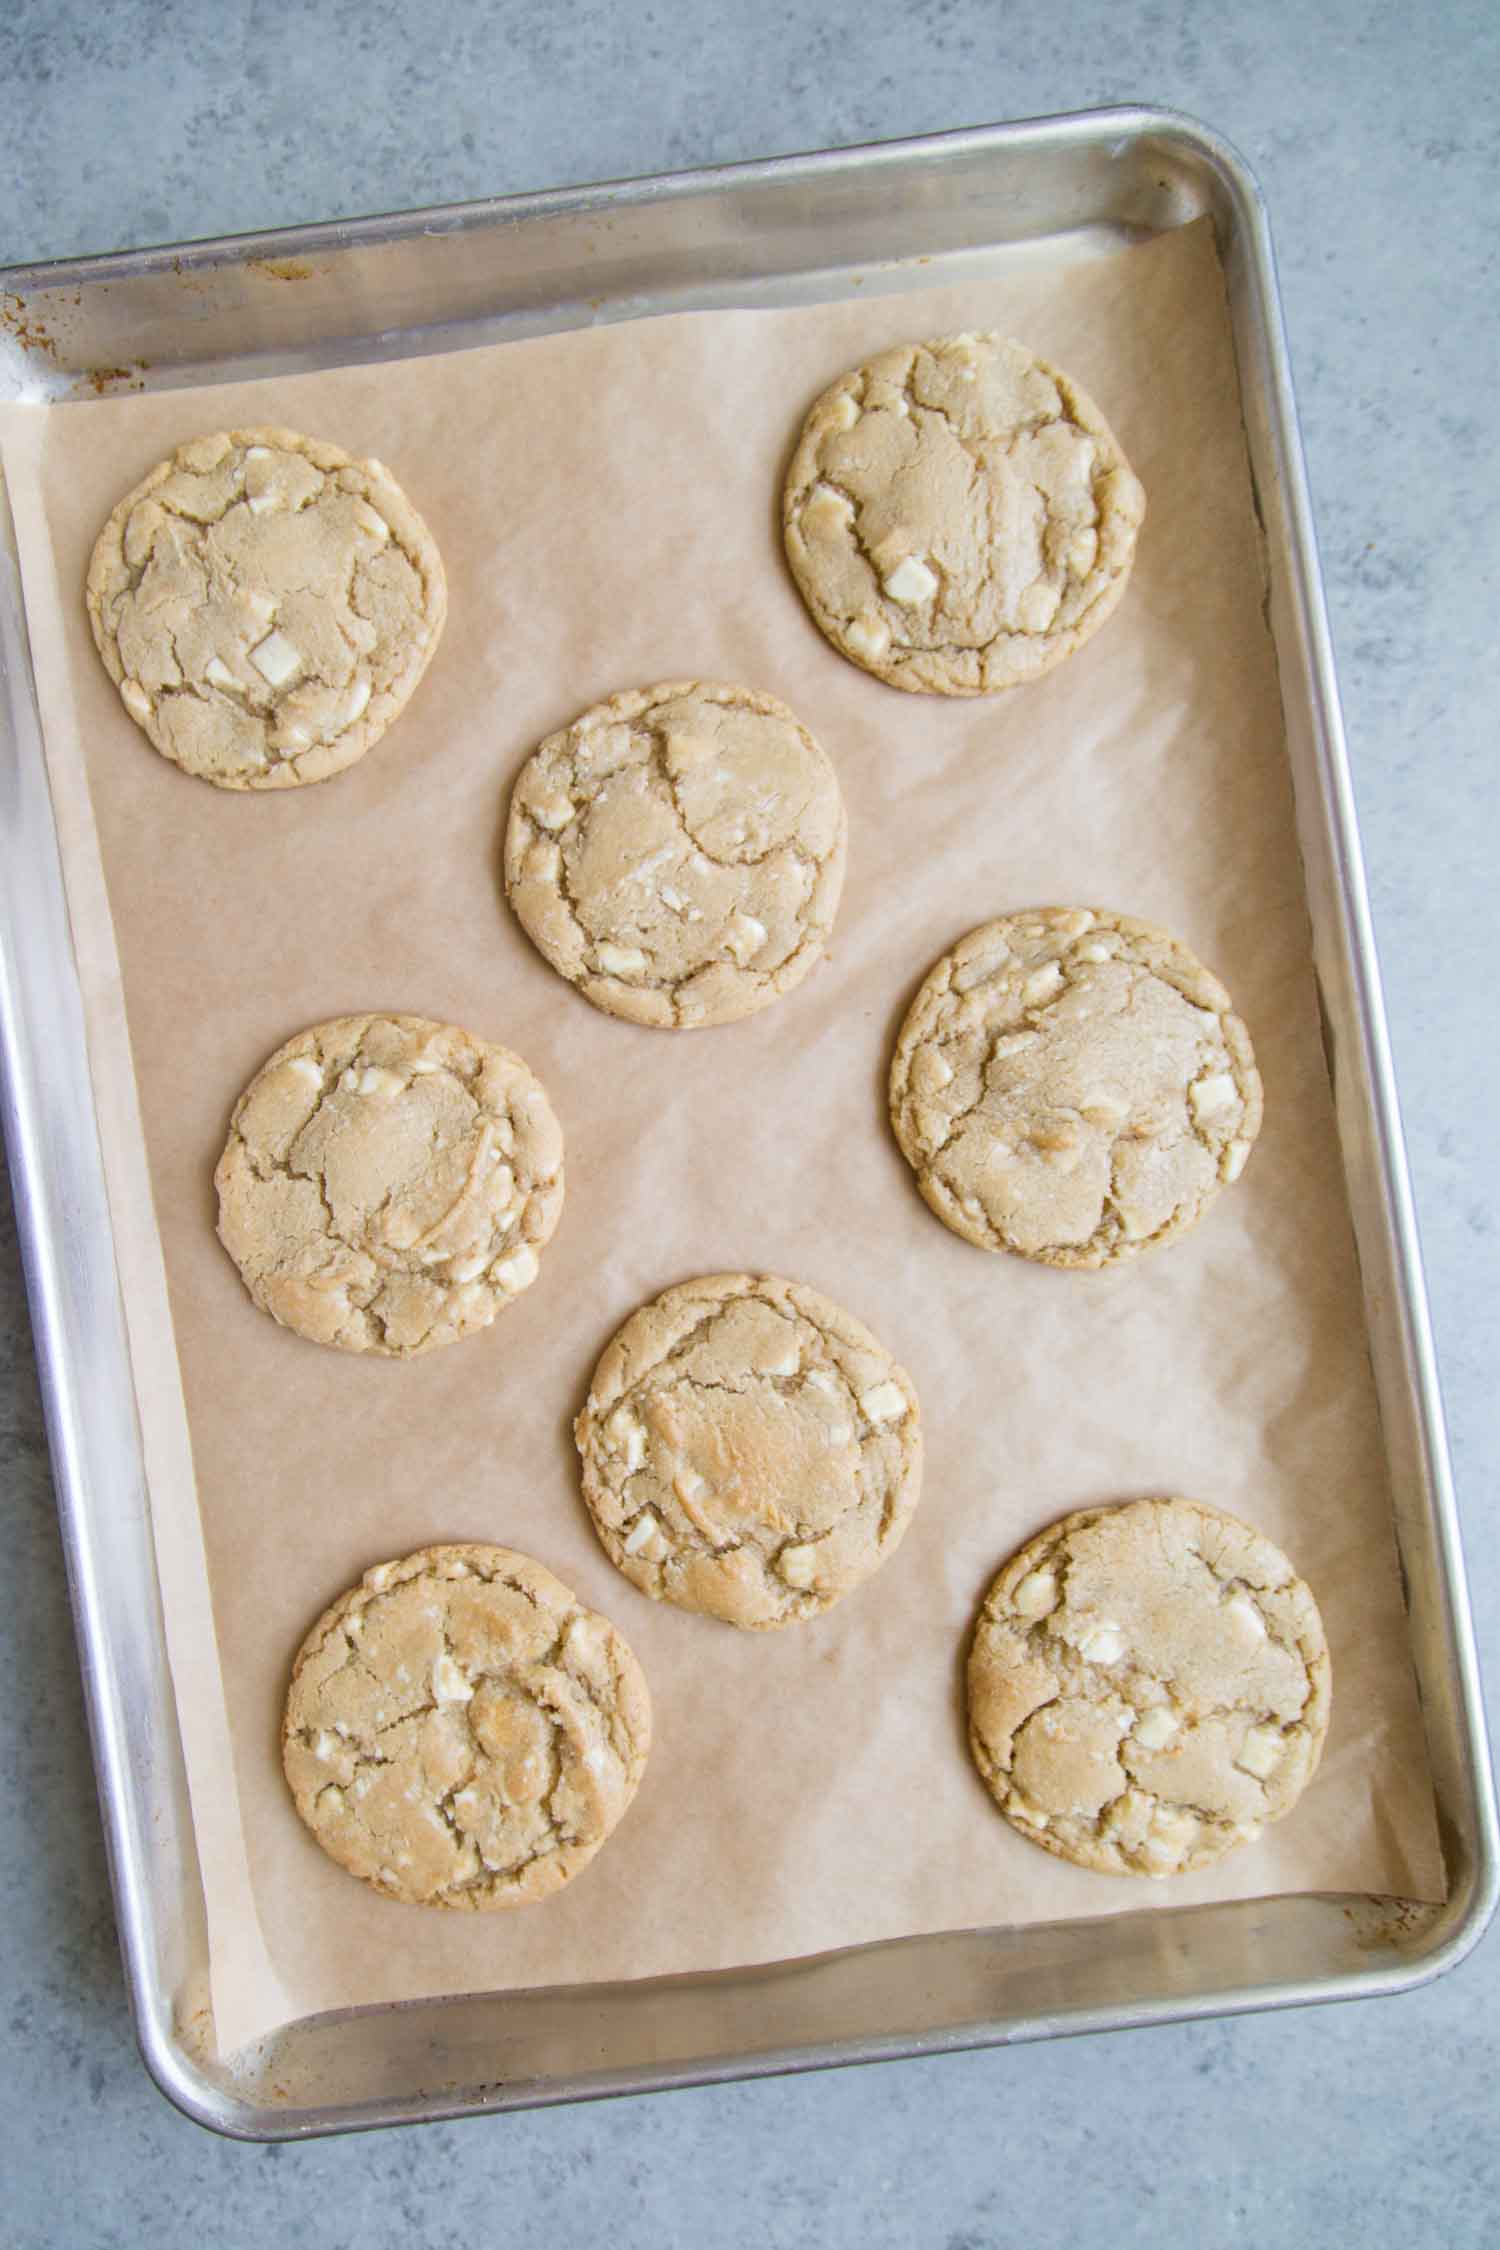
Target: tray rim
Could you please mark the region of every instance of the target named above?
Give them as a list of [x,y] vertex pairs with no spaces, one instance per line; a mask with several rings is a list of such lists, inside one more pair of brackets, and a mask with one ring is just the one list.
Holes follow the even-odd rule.
[[[1122,105],[777,157],[194,240],[187,243],[0,268],[0,286],[13,294],[381,244],[432,232],[475,231],[721,193],[1037,145],[1081,147],[1148,134],[1178,148],[1214,176],[1264,317],[1272,425],[1293,535],[1291,561],[1318,715],[1318,784],[1338,871],[1370,1087],[1381,1179],[1404,1296],[1399,1309],[1431,1491],[1436,1572],[1443,1591],[1473,1836],[1468,1882],[1438,1911],[1434,1943],[1357,1970],[1128,2005],[1113,2003],[926,2034],[853,2035],[662,2065],[621,2065],[487,2090],[493,2098],[374,2099],[335,2110],[267,2108],[234,2095],[208,2071],[173,2021],[172,1994],[161,1981],[144,1870],[127,1817],[130,1780],[123,1712],[103,1652],[99,1570],[85,1527],[87,1401],[69,1351],[67,1310],[39,1090],[25,1041],[7,903],[0,898],[0,1118],[4,1127],[112,1887],[132,2016],[144,2063],[160,2092],[190,2119],[232,2139],[278,2140],[886,2059],[1411,1990],[1456,1967],[1479,1942],[1500,1898],[1500,1836],[1431,1329],[1267,212],[1259,182],[1237,150],[1216,131],[1169,107]],[[89,1138],[113,1266],[95,1118]],[[66,923],[54,826],[49,870]],[[65,981],[77,985],[69,950]]]

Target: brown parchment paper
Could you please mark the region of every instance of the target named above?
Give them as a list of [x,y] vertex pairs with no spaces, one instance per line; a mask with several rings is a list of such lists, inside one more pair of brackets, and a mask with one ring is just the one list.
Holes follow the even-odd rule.
[[[344,2004],[744,1965],[909,1933],[1300,1890],[1363,1890],[1439,1899],[1444,1887],[1390,1529],[1389,1498],[1312,984],[1308,933],[1222,283],[1207,223],[1086,263],[1019,263],[1009,278],[799,310],[691,315],[411,362],[0,417],[84,983],[210,1925],[216,2036],[227,2051],[296,2015]],[[1334,1659],[1334,1724],[1320,1775],[1295,1815],[1213,1871],[1163,1886],[1085,1874],[1028,1847],[994,1814],[963,1747],[960,1653],[985,1582],[1014,1546],[1061,1510],[1150,1492],[1189,1492],[1244,1516],[1286,1547],[1322,1602]],[[1184,1241],[1114,1273],[1060,1274],[963,1245],[926,1212],[888,1131],[883,1087],[895,1026],[932,958],[978,920],[1023,904],[1084,902],[1141,913],[1180,933],[1228,983],[1252,1029],[1266,1085],[1266,1130],[1243,1180]],[[623,1627],[651,1681],[657,1741],[635,1808],[591,1870],[544,1906],[486,1918],[399,1907],[343,1876],[301,1830],[280,1777],[276,1735],[290,1656],[318,1611],[368,1564],[435,1540],[476,1538],[530,1550]],[[1150,507],[1133,582],[1115,620],[1059,673],[997,701],[897,694],[838,659],[807,619],[780,559],[776,504],[786,457],[811,396],[867,351],[920,335],[990,325],[1020,336],[1095,392],[1145,484]],[[388,460],[442,545],[452,596],[445,642],[406,716],[351,773],[284,797],[227,796],[176,773],[128,722],[90,644],[80,594],[91,541],[116,498],[189,432],[260,420],[290,424]],[[818,1624],[751,1636],[647,1602],[610,1568],[581,1509],[569,1429],[600,1347],[633,1306],[682,1276],[739,1267],[803,1277],[869,1322],[915,1377],[928,1437],[925,1494],[901,1551]],[[749,681],[788,699],[835,759],[850,809],[850,874],[830,956],[798,992],[747,1023],[691,1034],[643,1031],[596,1013],[542,965],[504,906],[496,871],[509,782],[538,738],[615,689],[685,674]],[[357,1360],[306,1344],[256,1312],[214,1236],[211,1177],[235,1094],[279,1040],[317,1018],[379,1007],[446,1017],[520,1049],[544,1080],[567,1130],[568,1205],[536,1286],[486,1334],[410,1364]]]

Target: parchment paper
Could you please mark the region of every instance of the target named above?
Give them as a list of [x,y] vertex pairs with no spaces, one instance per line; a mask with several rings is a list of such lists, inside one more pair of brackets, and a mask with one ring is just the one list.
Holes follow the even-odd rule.
[[[227,2051],[295,2015],[356,2002],[745,1965],[910,1933],[1301,1890],[1370,1890],[1431,1900],[1444,1892],[1326,1074],[1222,282],[1206,223],[1091,263],[1020,265],[1010,279],[786,312],[694,315],[373,368],[49,410],[9,409],[1,420],[83,973],[210,1923],[217,2038]],[[1321,1599],[1334,1656],[1334,1725],[1320,1775],[1296,1814],[1210,1873],[1159,1886],[1074,1871],[1024,1843],[993,1812],[963,1747],[960,1654],[983,1586],[1015,1544],[1066,1508],[1150,1492],[1189,1492],[1244,1516],[1286,1547]],[[926,1212],[887,1129],[883,1083],[896,1024],[932,958],[979,919],[1025,904],[1084,902],[1137,912],[1178,931],[1228,983],[1252,1029],[1266,1086],[1267,1125],[1244,1179],[1183,1242],[1112,1273],[1063,1275],[965,1246]],[[300,1828],[278,1770],[277,1729],[290,1657],[314,1616],[368,1564],[440,1539],[495,1539],[534,1553],[627,1632],[651,1681],[658,1738],[635,1808],[589,1872],[544,1906],[486,1918],[399,1907],[342,1875]],[[1061,672],[998,701],[899,695],[839,660],[808,621],[780,560],[776,507],[785,459],[811,396],[870,349],[958,326],[1015,332],[1094,390],[1144,482],[1150,506],[1133,583],[1113,623]],[[262,798],[223,795],[172,770],[127,721],[90,644],[80,594],[91,541],[119,495],[188,432],[259,420],[291,424],[387,459],[440,541],[452,592],[446,639],[410,710],[362,764],[326,786]],[[600,1347],[634,1305],[685,1275],[744,1267],[804,1278],[867,1320],[915,1377],[928,1434],[925,1494],[902,1550],[874,1580],[815,1625],[751,1636],[647,1602],[610,1568],[581,1509],[569,1429]],[[835,759],[850,808],[850,875],[830,957],[797,993],[743,1025],[675,1036],[595,1013],[540,962],[502,902],[496,869],[509,782],[538,738],[615,689],[684,674],[751,681],[789,700]],[[235,1094],[279,1040],[314,1019],[374,1007],[447,1017],[520,1049],[545,1081],[567,1130],[568,1206],[535,1288],[486,1334],[411,1364],[352,1360],[284,1333],[254,1308],[214,1235],[211,1175]],[[126,1040],[93,824],[123,973]]]

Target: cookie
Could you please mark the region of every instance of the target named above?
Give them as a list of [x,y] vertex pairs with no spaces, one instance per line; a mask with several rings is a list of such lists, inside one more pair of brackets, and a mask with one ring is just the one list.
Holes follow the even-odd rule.
[[997,334],[961,334],[888,350],[839,379],[814,403],[805,423],[783,493],[784,536],[791,571],[817,625],[842,654],[894,687],[960,697],[994,693],[1040,677],[1081,646],[1111,615],[1125,588],[1144,511],[1144,494],[1097,406],[1069,377]]
[[520,1057],[457,1028],[413,1016],[376,1014],[344,1017],[305,1029],[276,1051],[240,1096],[216,1175],[219,1235],[258,1306],[304,1337],[348,1351],[411,1357],[482,1329],[538,1276],[538,1254],[557,1227],[564,1195],[561,1129],[542,1088]]
[[919,1497],[921,1469],[920,1411],[910,1379],[862,1324],[814,1290],[771,1276],[715,1275],[674,1287],[630,1316],[603,1354],[575,1430],[586,1502],[610,1560],[645,1594],[746,1628],[770,1628],[817,1616],[877,1570],[900,1542]]
[[1191,1500],[1165,1497],[1072,1514],[1051,1525],[1014,1555],[988,1588],[966,1667],[970,1747],[982,1779],[1007,1819],[1031,1841],[1080,1866],[1106,1873],[1164,1876],[1206,1867],[1291,1811],[1316,1769],[1330,1718],[1330,1665],[1322,1622],[1312,1594],[1274,1544],[1239,1520]]
[[844,879],[846,820],[836,774],[824,753],[790,710],[773,697],[742,686],[676,681],[612,697],[542,743],[521,772],[512,796],[505,850],[505,888],[520,921],[545,958],[597,1007],[637,1023],[684,1029],[732,1021],[761,1009],[803,980],[827,944]]
[[445,578],[433,538],[381,463],[355,460],[336,447],[280,428],[219,432],[184,443],[117,506],[98,538],[86,578],[86,605],[96,644],[126,709],[159,752],[185,771],[228,790],[282,789],[325,779],[353,764],[383,735],[411,697],[438,643],[446,608]]
[[517,1907],[549,1897],[579,1873],[618,1825],[640,1782],[651,1743],[650,1701],[640,1666],[619,1632],[536,1561],[498,1545],[458,1544],[433,1547],[373,1568],[314,1625],[295,1659],[282,1730],[283,1765],[298,1812],[326,1853],[345,1870],[402,1902],[478,1910]]
[[1053,908],[1010,914],[968,933],[929,973],[900,1029],[888,1092],[895,1134],[928,1204],[952,1230],[983,1249],[1006,1250],[1059,1267],[1100,1267],[1183,1233],[1243,1168],[1261,1124],[1262,1091],[1249,1036],[1223,987],[1184,946],[1144,921],[1091,910]]

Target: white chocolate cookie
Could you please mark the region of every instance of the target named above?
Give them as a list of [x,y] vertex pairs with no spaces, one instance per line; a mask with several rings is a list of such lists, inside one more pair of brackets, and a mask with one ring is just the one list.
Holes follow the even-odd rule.
[[182,769],[229,790],[279,789],[322,780],[353,764],[386,731],[413,693],[435,649],[447,609],[444,575],[434,542],[420,518],[380,462],[353,460],[337,447],[281,429],[219,432],[184,443],[117,506],[99,537],[87,573],[86,604],[96,643],[125,708],[159,751]]
[[1240,1521],[1193,1501],[1168,1497],[1085,1511],[1053,1523],[1009,1560],[989,1588],[971,1644],[967,1673],[970,1748],[987,1789],[1018,1832],[1060,1857],[1103,1873],[1165,1876],[1207,1866],[1291,1810],[1316,1769],[1329,1722],[1331,1665],[1314,1597],[1276,1546]]
[[558,1224],[564,1193],[561,1131],[544,1091],[521,1058],[455,1027],[400,1014],[340,1018],[302,1031],[274,1054],[239,1098],[216,1175],[220,1237],[258,1305],[302,1336],[349,1351],[409,1357],[482,1329],[538,1276],[538,1256]]
[[805,978],[828,940],[844,878],[846,821],[838,780],[826,756],[790,710],[770,696],[745,687],[678,681],[617,695],[544,741],[522,770],[512,796],[505,850],[505,888],[519,919],[543,955],[597,1007],[637,1023],[683,1028],[728,1022],[761,1009]]
[[1053,908],[1011,914],[981,926],[959,942],[928,974],[901,1028],[890,1073],[890,1108],[896,1136],[927,1202],[947,1226],[974,1244],[1065,1267],[1101,1267],[1184,1232],[1243,1167],[1261,1124],[1262,1092],[1248,1033],[1224,989],[1184,946],[1146,922],[1090,910]]
[[399,1901],[482,1911],[530,1904],[556,1892],[587,1864],[623,1817],[642,1775],[651,1740],[650,1702],[638,1663],[618,1631],[533,1560],[502,1547],[456,1543],[372,1568],[318,1620],[295,1659],[282,1728],[283,1767],[299,1813],[325,1852],[346,1870]]
[[785,484],[784,539],[792,572],[816,623],[843,655],[895,687],[952,696],[994,693],[1038,677],[1072,654],[1109,617],[1124,591],[1145,506],[1142,489],[1096,405],[1067,376],[997,334],[958,335],[888,350],[842,377],[817,400],[808,416]]
[[715,1275],[675,1287],[632,1315],[605,1350],[575,1429],[586,1501],[610,1560],[644,1593],[740,1626],[765,1629],[816,1616],[877,1570],[899,1543],[919,1496],[921,1465],[919,1410],[910,1379],[862,1324],[807,1287],[768,1276]]

